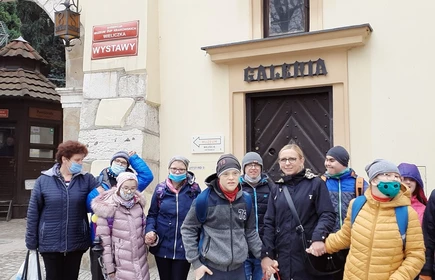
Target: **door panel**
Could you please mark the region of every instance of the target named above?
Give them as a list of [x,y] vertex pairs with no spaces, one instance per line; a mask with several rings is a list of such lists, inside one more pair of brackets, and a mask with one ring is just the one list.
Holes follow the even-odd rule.
[[14,195],[14,189],[16,185],[16,176],[17,178],[16,169],[17,161],[16,159],[17,155],[15,139],[15,128],[12,124],[4,123],[0,123],[0,200],[12,199]]
[[264,169],[274,179],[280,178],[281,173],[277,162],[279,150],[287,144],[292,143],[299,144],[305,155],[305,167],[310,168],[317,173],[324,173],[324,160],[327,150],[331,147],[332,139],[332,120],[331,87],[279,92],[275,92],[247,95],[247,137],[247,151],[256,151],[263,157]]

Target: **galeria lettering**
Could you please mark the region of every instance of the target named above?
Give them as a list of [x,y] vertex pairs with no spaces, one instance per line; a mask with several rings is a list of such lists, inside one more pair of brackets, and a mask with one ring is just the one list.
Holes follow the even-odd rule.
[[93,53],[96,54],[110,52],[118,52],[129,51],[129,50],[133,51],[136,44],[137,43],[120,43],[116,44],[100,46],[94,46],[93,49]]

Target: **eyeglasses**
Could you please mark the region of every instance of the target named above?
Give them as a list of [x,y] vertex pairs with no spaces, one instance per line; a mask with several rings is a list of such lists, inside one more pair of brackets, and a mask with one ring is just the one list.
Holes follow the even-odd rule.
[[388,179],[389,180],[401,181],[401,176],[399,174],[395,173],[382,173],[377,176],[381,176]]
[[182,168],[170,168],[170,171],[173,173],[177,173],[175,172],[182,173],[186,172],[186,169]]
[[122,190],[126,192],[135,192],[136,190],[136,188],[131,188],[121,187]]
[[128,162],[124,160],[118,159],[118,158],[114,160],[115,163],[122,166],[126,166],[124,167],[128,166]]
[[252,164],[247,164],[246,167],[248,167],[250,169],[260,169],[261,166],[260,165],[255,163],[250,163]]
[[289,158],[283,158],[279,159],[280,163],[286,164],[288,160],[289,163],[295,163],[297,159],[298,158],[291,157]]

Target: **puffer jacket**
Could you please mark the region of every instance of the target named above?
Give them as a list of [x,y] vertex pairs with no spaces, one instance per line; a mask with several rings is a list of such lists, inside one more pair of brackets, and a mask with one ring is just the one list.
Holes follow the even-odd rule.
[[89,192],[99,185],[97,181],[90,173],[83,172],[73,175],[68,188],[59,173],[60,164],[55,164],[51,169],[42,172],[42,174],[36,181],[32,191],[27,214],[26,245],[28,249],[33,250],[38,249],[41,253],[50,252],[70,252],[83,250],[84,251],[88,249],[90,245],[88,217],[86,207],[86,199]]
[[423,225],[424,241],[426,249],[425,256],[426,254],[426,261],[424,266],[421,272],[421,275],[434,277],[435,273],[435,263],[434,259],[435,253],[435,233],[434,235],[435,229],[435,190],[433,190],[428,200],[424,214],[423,221]]
[[[193,265],[194,270],[204,264],[220,271],[231,271],[240,267],[247,258],[248,252],[252,252],[253,256],[259,259],[261,248],[261,241],[255,227],[255,219],[253,210],[247,218],[247,206],[240,186],[237,186],[239,190],[234,201],[230,202],[222,192],[219,186],[219,180],[216,174],[211,174],[205,181],[207,187],[211,188],[208,200],[207,219],[203,225],[198,221],[196,213],[196,199],[193,203],[185,219],[181,228],[182,239],[185,247],[186,255],[186,259]],[[201,242],[198,241],[198,233],[201,233]]]
[[156,232],[158,239],[156,246],[150,245],[150,252],[156,256],[163,258],[185,260],[185,252],[182,240],[180,228],[188,212],[193,201],[201,191],[199,185],[195,182],[193,173],[189,172],[184,184],[179,190],[178,194],[173,193],[167,185],[167,181],[162,182],[157,185],[153,194],[149,211],[147,216],[146,233],[151,232]]
[[[333,232],[338,231],[341,227],[346,216],[346,215],[350,201],[356,197],[355,188],[357,176],[353,169],[349,169],[349,170],[337,178],[331,176],[327,173],[323,174],[326,178],[326,185],[328,189],[333,206],[337,215],[336,221]],[[368,183],[364,180],[363,188],[363,192],[367,189]]]
[[144,239],[144,232],[145,222],[143,210],[146,204],[143,196],[137,191],[135,195],[136,204],[129,209],[121,204],[122,200],[116,192],[120,188],[113,188],[110,190],[102,193],[92,201],[92,208],[94,212],[98,217],[97,223],[96,234],[100,236],[104,247],[103,258],[107,273],[115,272],[115,279],[123,280],[127,279],[132,280],[150,280],[149,267],[147,260],[147,249]]
[[262,254],[262,258],[267,257],[278,260],[281,279],[306,280],[323,279],[310,275],[304,266],[305,254],[300,235],[296,230],[299,225],[296,218],[293,216],[288,203],[283,192],[283,188],[287,188],[291,196],[305,233],[306,239],[314,241],[324,241],[333,228],[336,215],[332,206],[328,191],[323,180],[315,175],[309,170],[304,169],[299,173],[293,176],[286,176],[274,183],[277,184],[270,193],[268,205],[264,220],[264,230]]
[[261,240],[263,235],[264,229],[264,216],[266,212],[270,191],[274,185],[273,181],[270,180],[266,174],[262,174],[261,178],[258,184],[253,188],[249,183],[244,180],[243,176],[240,177],[240,183],[242,187],[242,190],[250,194],[252,199],[253,210],[255,214],[255,221],[256,229],[259,233]]
[[410,190],[402,184],[398,195],[392,200],[388,202],[379,202],[373,198],[370,187],[365,193],[367,200],[357,215],[353,225],[351,225],[351,211],[354,200],[352,200],[343,226],[340,231],[328,237],[325,243],[328,254],[350,247],[344,270],[344,279],[377,280],[407,280],[414,279],[419,273],[425,261],[425,251],[421,226],[416,211],[408,206],[408,225],[406,235],[406,247],[403,251],[403,242],[399,232],[395,212],[395,207],[406,205],[410,206]]

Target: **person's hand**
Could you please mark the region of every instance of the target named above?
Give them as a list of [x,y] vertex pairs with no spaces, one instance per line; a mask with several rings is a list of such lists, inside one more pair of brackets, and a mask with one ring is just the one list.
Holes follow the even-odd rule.
[[136,151],[129,151],[128,153],[129,157],[130,157],[136,154]]
[[113,273],[108,274],[109,279],[115,279],[115,272],[111,272]]
[[311,254],[317,257],[321,256],[326,253],[326,249],[325,245],[323,241],[316,241],[311,244],[311,245],[307,250],[306,248],[306,252]]
[[145,236],[145,243],[148,245],[154,244],[157,238],[157,234],[155,232],[151,231],[152,232],[148,232]]
[[423,275],[419,275],[419,278],[417,279],[422,280],[432,280],[432,277],[430,276]]
[[209,268],[204,265],[201,266],[195,270],[195,278],[196,280],[200,280],[205,274],[206,273],[210,275],[213,275],[213,273]]
[[261,260],[261,265],[263,273],[264,275],[265,273],[268,280],[274,273],[275,273],[279,271],[278,266],[279,265],[277,261],[272,259],[268,257],[266,257]]

